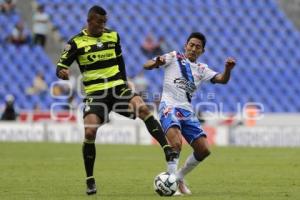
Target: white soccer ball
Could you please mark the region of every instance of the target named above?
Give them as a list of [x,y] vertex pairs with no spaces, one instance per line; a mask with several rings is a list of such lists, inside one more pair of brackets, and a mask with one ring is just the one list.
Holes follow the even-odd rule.
[[155,177],[154,182],[154,190],[161,196],[172,196],[176,191],[178,187],[177,181],[176,180],[176,176],[167,172],[162,172]]

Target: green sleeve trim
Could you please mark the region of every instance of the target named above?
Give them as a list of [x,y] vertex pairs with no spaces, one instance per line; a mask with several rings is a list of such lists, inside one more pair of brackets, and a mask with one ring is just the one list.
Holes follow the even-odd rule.
[[145,117],[143,121],[145,122],[146,121],[152,116],[154,115],[151,113],[149,115]]
[[122,96],[126,93],[126,92],[130,90],[131,89],[126,89],[119,95]]
[[58,63],[57,66],[65,68],[69,68],[70,67],[61,63]]

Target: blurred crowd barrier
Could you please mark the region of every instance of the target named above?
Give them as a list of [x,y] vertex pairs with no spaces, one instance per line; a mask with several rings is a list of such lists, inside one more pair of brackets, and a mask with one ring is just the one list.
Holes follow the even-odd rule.
[[[274,123],[281,117],[277,116],[266,117],[270,120],[262,119],[254,126],[249,126],[245,123],[229,123],[229,125],[225,123],[213,123],[207,120],[202,126],[208,137],[208,140],[211,145],[222,146],[232,146],[275,147],[300,147],[300,125],[296,123],[297,114],[289,119],[290,123],[287,123],[281,120],[282,123]],[[38,113],[25,113],[21,114],[18,121],[12,121],[0,122],[0,141],[29,142],[46,142],[81,143],[83,139],[83,124],[80,117],[66,113],[56,113],[55,120],[51,119],[51,113],[36,112]],[[117,114],[111,113],[109,122],[98,129],[96,143],[115,144],[150,145],[157,145],[156,141],[151,137],[142,121],[138,119],[134,120],[128,119]]]

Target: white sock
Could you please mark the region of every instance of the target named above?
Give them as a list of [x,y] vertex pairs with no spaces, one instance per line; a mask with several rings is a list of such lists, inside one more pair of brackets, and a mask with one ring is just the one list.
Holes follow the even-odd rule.
[[172,161],[168,161],[167,164],[167,171],[171,174],[175,174],[176,172],[179,160],[177,157],[176,159],[175,159]]
[[195,159],[193,152],[191,155],[189,155],[184,164],[182,168],[180,168],[176,174],[178,180],[182,180],[186,174],[187,174],[193,170],[200,162],[199,161]]

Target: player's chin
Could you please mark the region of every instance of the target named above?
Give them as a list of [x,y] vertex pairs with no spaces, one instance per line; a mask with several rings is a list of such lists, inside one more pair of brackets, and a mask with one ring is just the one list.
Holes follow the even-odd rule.
[[97,32],[100,34],[102,34],[104,32],[104,28],[100,28],[96,30],[98,31]]
[[188,58],[190,61],[195,62],[197,58],[195,55],[189,55]]

